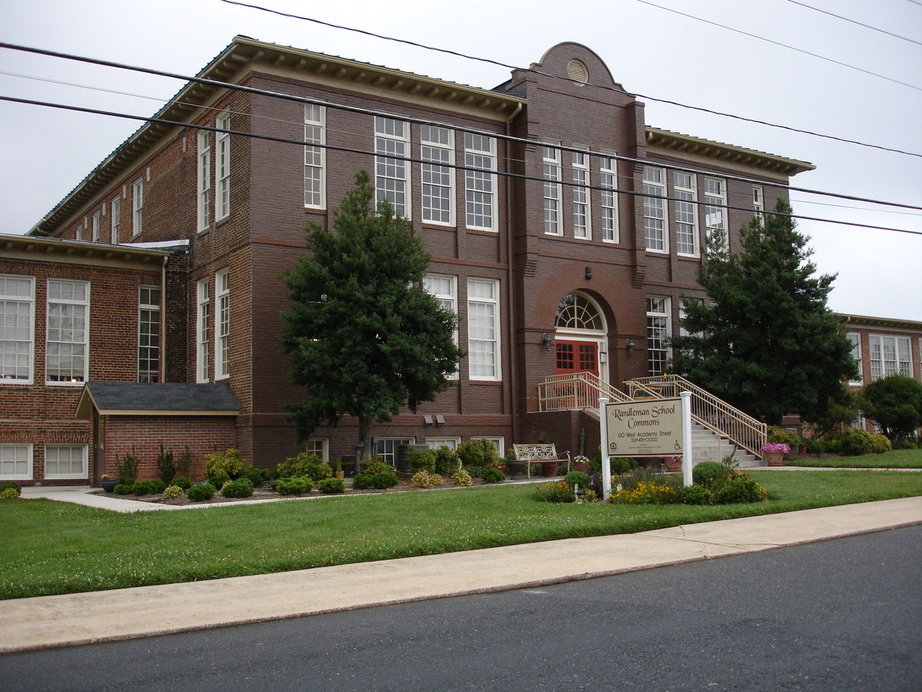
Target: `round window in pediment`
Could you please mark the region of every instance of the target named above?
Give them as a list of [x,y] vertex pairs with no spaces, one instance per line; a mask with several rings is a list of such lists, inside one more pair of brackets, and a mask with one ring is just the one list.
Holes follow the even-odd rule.
[[588,69],[582,61],[574,58],[570,60],[567,66],[567,74],[570,79],[581,85],[583,85],[587,83],[589,79]]

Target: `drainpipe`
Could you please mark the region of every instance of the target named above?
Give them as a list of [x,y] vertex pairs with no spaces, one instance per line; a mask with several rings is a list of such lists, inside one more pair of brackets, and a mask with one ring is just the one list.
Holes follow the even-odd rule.
[[[509,176],[504,176],[506,195],[505,205],[507,252],[507,274],[506,289],[509,319],[507,321],[507,341],[509,345],[510,399],[511,403],[510,408],[512,420],[512,442],[519,438],[518,404],[518,389],[515,332],[515,292],[513,283],[514,279],[514,241],[512,191],[513,179]],[[519,103],[514,111],[507,119],[505,125],[505,134],[511,137],[511,124],[523,109],[524,104]],[[505,144],[505,169],[507,173],[511,170],[512,158],[511,153],[512,143],[508,139]]]
[[167,298],[166,278],[169,255],[168,254],[163,257],[161,272],[160,316],[160,349],[159,382],[166,382],[166,373],[167,335],[166,326]]

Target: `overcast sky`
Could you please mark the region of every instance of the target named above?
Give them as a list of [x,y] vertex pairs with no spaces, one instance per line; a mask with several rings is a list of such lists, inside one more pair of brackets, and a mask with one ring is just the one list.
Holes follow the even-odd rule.
[[[525,67],[540,60],[547,48],[564,41],[580,42],[601,55],[616,81],[633,92],[922,155],[922,4],[916,0],[653,0],[659,7],[637,0],[593,0],[576,3],[473,1],[450,3],[416,0],[309,2],[290,0],[251,0],[253,4]],[[238,34],[487,88],[508,79],[507,69],[213,0],[0,0],[0,40],[190,75],[197,72]],[[0,101],[0,233],[25,233],[140,124],[135,122]],[[922,207],[922,158],[843,143],[647,101],[646,116],[649,125],[812,162],[817,170],[794,177],[794,186]],[[829,307],[840,312],[922,321],[922,236],[801,220],[820,272],[838,274]],[[0,49],[0,95],[67,103],[149,116],[182,86],[179,82]],[[793,192],[794,213],[922,232],[922,212]],[[822,56],[826,60],[670,12],[662,6]],[[891,36],[802,6],[806,4],[903,37]]]

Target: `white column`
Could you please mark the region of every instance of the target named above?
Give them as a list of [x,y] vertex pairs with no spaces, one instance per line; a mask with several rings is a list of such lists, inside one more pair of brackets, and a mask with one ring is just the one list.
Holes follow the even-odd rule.
[[688,391],[684,391],[680,393],[681,403],[683,462],[683,485],[688,486],[693,484],[693,478],[692,471],[693,465],[692,442],[691,407],[691,401],[692,393]]
[[601,456],[601,468],[602,478],[603,500],[607,501],[611,494],[611,482],[610,461],[608,451],[607,405],[609,399],[605,397],[599,397]]

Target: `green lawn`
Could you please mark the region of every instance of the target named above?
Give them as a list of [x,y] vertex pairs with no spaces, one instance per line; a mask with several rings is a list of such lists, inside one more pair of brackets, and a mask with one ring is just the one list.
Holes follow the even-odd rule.
[[771,502],[721,506],[555,505],[533,501],[534,486],[519,485],[489,486],[443,491],[395,493],[178,511],[120,514],[51,500],[9,500],[0,502],[0,599],[176,582],[272,572],[573,537],[628,533],[682,524],[922,494],[922,473],[855,471],[780,472],[756,470],[750,474],[770,491]]
[[833,468],[922,468],[922,449],[902,449],[879,454],[874,454],[852,457],[818,458],[811,457],[796,461],[786,461],[786,465],[797,466],[828,467]]

